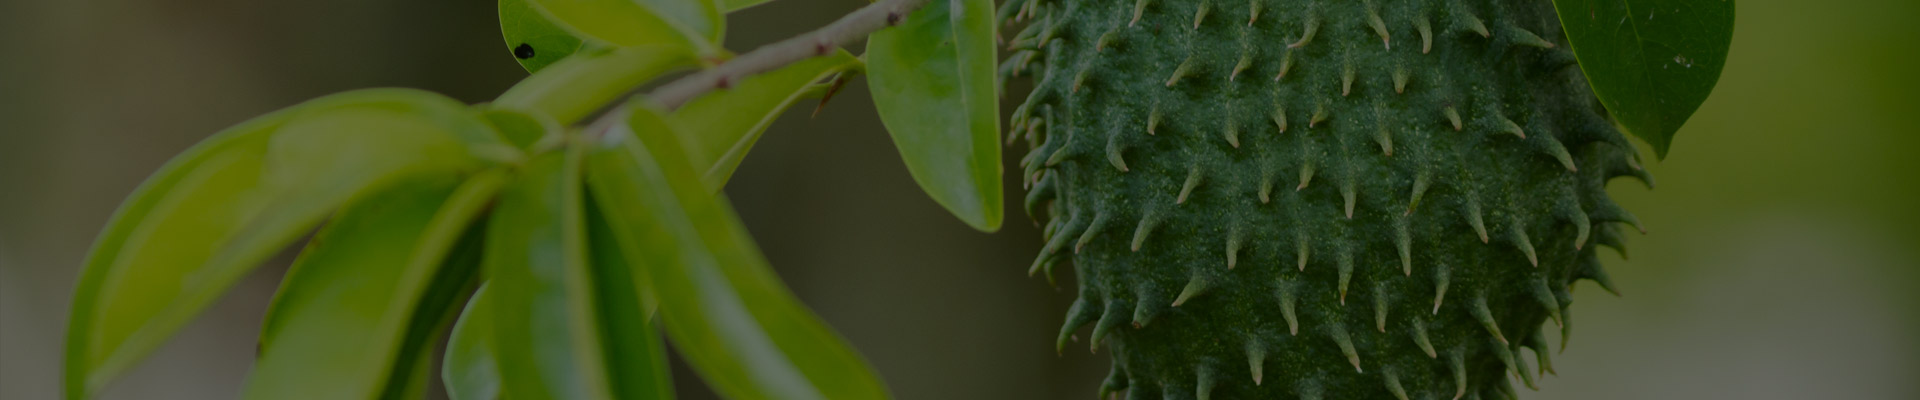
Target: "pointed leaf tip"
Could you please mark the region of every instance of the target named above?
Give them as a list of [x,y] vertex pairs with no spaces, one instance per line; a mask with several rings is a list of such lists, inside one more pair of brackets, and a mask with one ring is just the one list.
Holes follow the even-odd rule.
[[1662,160],[1666,156],[1675,133],[1705,101],[1716,84],[1726,61],[1734,27],[1735,2],[1727,0],[1668,0],[1637,2],[1630,7],[1629,2],[1590,0],[1554,0],[1561,22],[1581,68],[1598,97],[1624,130],[1647,141]]
[[899,25],[870,35],[867,48],[869,87],[881,118],[914,179],[930,197],[976,230],[997,232],[1003,220],[997,92],[992,1],[984,0],[938,0],[907,16]]

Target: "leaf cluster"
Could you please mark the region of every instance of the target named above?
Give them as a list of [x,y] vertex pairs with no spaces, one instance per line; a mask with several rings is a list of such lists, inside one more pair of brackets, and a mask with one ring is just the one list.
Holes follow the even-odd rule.
[[[630,96],[631,90],[677,72],[712,67],[735,56],[720,47],[725,12],[754,5],[752,1],[675,0],[501,0],[499,16],[509,51],[533,74],[489,103],[469,106],[433,93],[402,89],[355,90],[302,103],[219,132],[170,161],[127,199],[92,248],[72,312],[65,369],[67,398],[87,399],[166,340],[258,264],[311,233],[271,304],[258,344],[259,357],[241,393],[249,399],[419,398],[427,392],[435,348],[447,341],[440,376],[454,399],[672,399],[665,347],[669,342],[718,393],[737,399],[888,399],[881,380],[858,354],[791,294],[773,273],[719,191],[772,120],[801,98],[829,95],[861,71],[897,81],[926,64],[885,54],[945,40],[946,70],[928,81],[937,86],[966,82],[966,94],[927,94],[919,87],[890,92],[919,102],[888,118],[952,118],[946,107],[965,109],[955,129],[910,130],[896,136],[908,165],[937,199],[983,230],[996,227],[1001,216],[990,43],[976,43],[965,57],[952,48],[954,29],[900,37],[871,64],[837,49],[736,80],[671,108]],[[913,22],[946,17],[943,13],[912,13]],[[992,30],[984,17],[969,28]],[[977,1],[971,17],[992,7]]]

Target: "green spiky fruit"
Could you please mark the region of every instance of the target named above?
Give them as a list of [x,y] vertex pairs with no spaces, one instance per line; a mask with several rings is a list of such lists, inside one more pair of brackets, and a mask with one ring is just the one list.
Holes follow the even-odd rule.
[[1594,254],[1596,244],[1619,247],[1621,225],[1638,223],[1603,192],[1609,178],[1632,175],[1650,184],[1634,149],[1611,124],[1566,47],[1551,2],[1543,0],[1015,0],[1000,15],[1027,28],[1010,39],[1005,74],[1032,76],[1036,87],[1014,116],[1011,130],[1034,147],[1024,160],[1028,213],[1047,219],[1047,243],[1032,269],[1047,272],[1070,258],[1081,285],[1059,338],[1062,347],[1088,324],[1090,344],[1110,348],[1115,365],[1100,394],[1125,390],[1126,398],[1323,399],[1443,399],[1511,397],[1510,375],[1532,385],[1531,357],[1549,371],[1543,324],[1567,322],[1570,284],[1585,277],[1610,288]]

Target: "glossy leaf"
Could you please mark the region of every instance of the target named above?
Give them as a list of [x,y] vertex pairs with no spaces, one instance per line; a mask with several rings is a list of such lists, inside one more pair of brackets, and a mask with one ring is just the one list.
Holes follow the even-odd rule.
[[1578,61],[1590,84],[1614,118],[1625,130],[1647,141],[1662,159],[1667,154],[1674,134],[1707,98],[1716,84],[1726,60],[1734,26],[1735,4],[1734,0],[1554,0],[1555,6]]
[[648,399],[673,397],[662,351],[644,312],[641,292],[623,259],[591,260],[589,220],[580,180],[580,147],[562,153],[549,153],[528,163],[517,181],[502,194],[489,226],[485,264],[490,282],[494,332],[492,352],[496,357],[505,397],[520,400],[557,399]]
[[420,354],[429,352],[462,291],[468,287],[477,267],[477,257],[448,257],[469,226],[504,182],[505,174],[495,170],[467,180],[457,176],[434,176],[410,179],[362,198],[338,213],[319,233],[291,268],[270,308],[260,340],[260,353],[244,390],[245,399],[326,399],[375,398],[386,392],[397,395],[421,384],[412,378],[418,371]]
[[504,395],[517,400],[562,399],[604,399],[613,397],[597,322],[591,272],[588,263],[577,157],[552,151],[530,160],[515,180],[502,193],[489,221],[484,262],[494,303],[494,349],[502,377],[512,377],[501,382]]
[[723,14],[714,0],[525,0],[558,25],[576,35],[614,47],[624,47],[666,44],[685,47],[701,54],[712,54],[718,51],[724,29]]
[[760,136],[779,115],[796,101],[817,89],[821,80],[842,72],[860,68],[860,61],[844,51],[839,51],[830,56],[810,58],[773,71],[744,78],[729,89],[714,91],[694,99],[671,113],[666,120],[680,136],[680,144],[687,146],[687,157],[695,166],[710,166],[702,170],[702,179],[714,188],[722,187]]
[[499,0],[497,5],[503,38],[509,51],[525,70],[534,73],[580,50],[584,44],[582,40],[555,23],[525,0]]
[[867,45],[868,81],[875,105],[915,181],[937,202],[977,230],[997,231],[1003,217],[997,95],[993,3],[988,0],[938,0],[909,15],[899,26],[872,34]]
[[405,379],[405,382],[389,381],[384,399],[424,399],[429,388],[434,382],[434,357],[440,349],[440,339],[447,336],[462,310],[468,295],[474,291],[478,282],[481,258],[484,248],[484,224],[476,223],[466,228],[459,242],[445,257],[441,270],[423,295],[408,329],[409,333],[393,366],[395,380]]
[[509,161],[519,156],[462,104],[431,93],[409,90],[381,89],[350,92],[311,101],[243,124],[206,140],[167,164],[129,198],[96,241],[76,293],[70,321],[65,372],[68,399],[87,398],[118,373],[145,356],[257,264],[307,232],[331,210],[363,192],[407,176],[455,174],[480,169],[490,161]]
[[408,329],[409,333],[393,366],[396,373],[392,379],[406,379],[406,382],[388,382],[385,399],[423,399],[433,381],[433,358],[438,349],[439,339],[446,336],[457,319],[466,296],[475,289],[479,276],[481,258],[484,248],[484,224],[474,224],[467,227],[460,240],[442,262],[441,270],[421,298]]
[[682,49],[670,46],[653,45],[636,47],[584,51],[550,66],[516,84],[493,102],[492,107],[517,110],[546,116],[563,125],[577,122],[607,104],[627,95],[630,90],[671,71],[692,66],[694,62],[694,56]]
[[665,347],[652,320],[658,303],[648,274],[624,255],[603,212],[589,200],[583,199],[586,211],[594,287],[609,366],[609,375],[620,399],[675,399]]
[[616,129],[588,157],[586,168],[591,191],[629,262],[642,266],[650,275],[661,302],[660,313],[672,344],[715,390],[729,399],[821,399],[852,400],[888,398],[885,387],[864,360],[790,293],[771,270],[729,207],[700,180],[700,170],[685,157],[682,144],[657,112],[641,109],[634,111],[626,129]]
[[501,377],[497,364],[497,356],[494,352],[494,311],[487,287],[484,283],[470,298],[453,328],[446,345],[446,353],[443,359],[441,379],[451,400],[501,400]]

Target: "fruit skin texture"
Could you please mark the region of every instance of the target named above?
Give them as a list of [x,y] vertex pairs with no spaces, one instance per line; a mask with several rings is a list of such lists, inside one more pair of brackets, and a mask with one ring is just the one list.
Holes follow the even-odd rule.
[[1513,397],[1509,376],[1533,386],[1532,358],[1550,373],[1544,322],[1567,323],[1572,282],[1589,278],[1612,290],[1594,254],[1597,244],[1621,249],[1621,225],[1639,223],[1603,192],[1608,179],[1629,175],[1651,185],[1631,144],[1616,130],[1591,92],[1566,44],[1549,0],[1015,0],[1003,7],[1001,17],[1027,26],[1009,41],[1004,74],[1032,77],[1036,88],[1014,113],[1010,135],[1026,138],[1033,150],[1022,161],[1029,215],[1045,219],[1047,244],[1032,269],[1050,275],[1055,266],[1069,259],[1081,284],[1058,340],[1108,347],[1115,361],[1100,397],[1124,391],[1126,399],[1441,399]]

